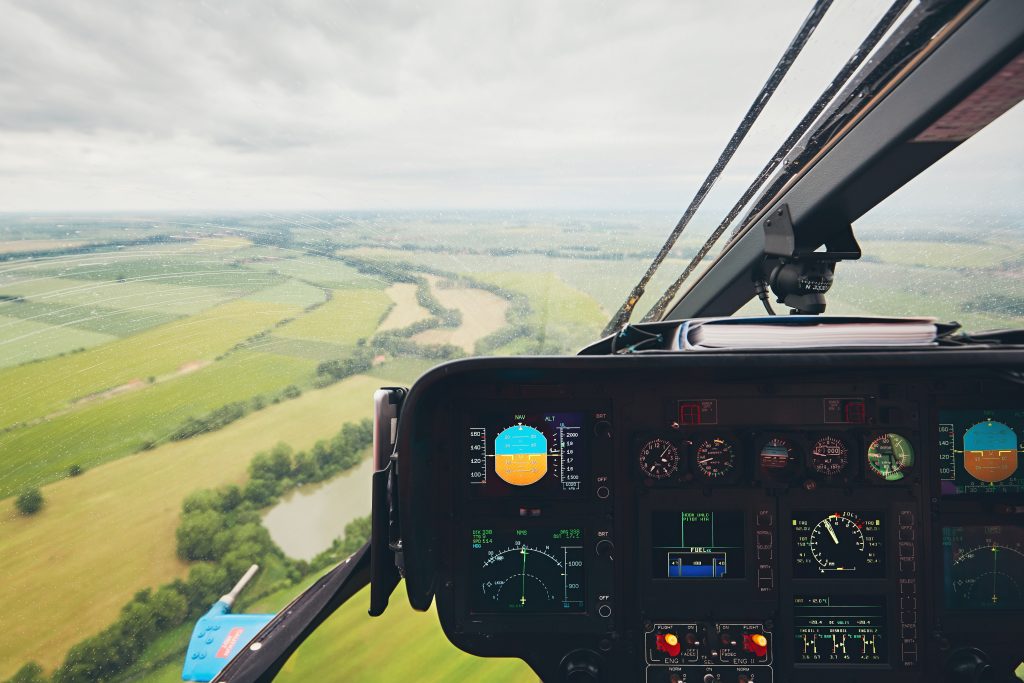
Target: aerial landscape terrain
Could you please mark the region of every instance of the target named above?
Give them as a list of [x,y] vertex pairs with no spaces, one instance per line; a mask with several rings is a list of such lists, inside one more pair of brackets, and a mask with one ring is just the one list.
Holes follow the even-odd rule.
[[[249,612],[274,612],[367,539],[369,411],[376,387],[409,384],[435,364],[472,355],[571,354],[595,339],[659,247],[676,218],[655,213],[363,213],[354,214],[166,215],[0,215],[0,601],[5,607],[5,636],[0,641],[0,681],[178,681],[191,625],[252,561],[263,567],[238,607]],[[865,256],[858,262],[839,265],[829,313],[934,316],[973,331],[1020,326],[1024,316],[1024,236],[1014,215],[979,221],[947,217],[867,220],[856,227]],[[432,613],[412,612],[399,589],[384,617],[370,619],[363,594],[338,611],[287,663],[280,681],[314,680],[327,664],[337,680],[536,680],[523,662],[478,659],[449,645]],[[696,252],[710,226],[697,226],[681,240],[649,289],[649,306]],[[756,300],[740,314],[761,314]]]

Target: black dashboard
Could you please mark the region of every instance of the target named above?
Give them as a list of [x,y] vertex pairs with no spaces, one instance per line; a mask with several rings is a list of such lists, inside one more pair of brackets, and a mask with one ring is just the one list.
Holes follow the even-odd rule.
[[414,385],[403,409],[397,451],[403,554],[407,591],[414,607],[425,610],[435,598],[443,630],[454,645],[476,655],[521,657],[546,681],[646,681],[652,683],[811,681],[1013,681],[1024,657],[1024,467],[1018,462],[1024,445],[1024,353],[1015,350],[935,350],[923,351],[760,354],[686,354],[596,358],[476,359],[440,366]]

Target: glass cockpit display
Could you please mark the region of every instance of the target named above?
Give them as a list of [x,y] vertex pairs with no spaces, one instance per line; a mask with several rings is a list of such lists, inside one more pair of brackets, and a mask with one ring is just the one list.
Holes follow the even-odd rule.
[[946,607],[950,609],[991,611],[996,610],[1024,610],[1024,526],[954,526],[943,528],[944,590]]
[[653,577],[657,579],[722,579],[743,578],[745,574],[744,518],[741,511],[673,511],[653,511],[651,515]]
[[807,512],[794,513],[792,521],[795,547],[794,564],[794,578],[882,578],[885,570],[884,521],[882,513],[834,512]]
[[521,491],[546,494],[576,494],[582,490],[585,465],[584,440],[584,414],[576,412],[522,412],[503,415],[492,415],[475,421],[468,431],[469,482],[474,490],[487,494],[500,495]]
[[475,613],[568,613],[585,611],[583,531],[579,528],[532,528],[484,528],[471,530],[471,566],[473,588],[470,608]]
[[1019,462],[1024,436],[1024,410],[1004,409],[1000,410],[941,410],[939,414],[938,437],[938,452],[942,495],[979,494],[1024,494],[1024,471]]

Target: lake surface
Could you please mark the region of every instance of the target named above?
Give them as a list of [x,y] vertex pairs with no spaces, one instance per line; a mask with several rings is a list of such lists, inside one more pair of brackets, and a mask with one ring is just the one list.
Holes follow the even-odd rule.
[[366,457],[360,464],[330,480],[300,487],[285,495],[263,518],[263,523],[273,539],[289,557],[308,560],[329,547],[335,538],[344,534],[345,525],[357,517],[368,515],[371,510],[371,478],[373,471],[372,457]]

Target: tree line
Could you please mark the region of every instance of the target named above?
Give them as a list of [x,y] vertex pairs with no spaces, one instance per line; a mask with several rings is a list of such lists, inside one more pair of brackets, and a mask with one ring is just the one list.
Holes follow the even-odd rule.
[[[273,541],[261,521],[261,510],[275,503],[282,494],[299,485],[324,480],[357,465],[372,440],[371,420],[345,424],[334,437],[318,441],[309,451],[295,451],[283,442],[253,457],[249,466],[249,479],[244,486],[230,485],[196,491],[185,498],[176,534],[177,554],[193,564],[185,580],[177,579],[154,590],[140,590],[123,608],[113,625],[71,647],[63,663],[48,677],[40,665],[30,661],[8,683],[88,683],[113,680],[138,662],[146,649],[160,636],[202,615],[255,562],[265,569],[256,586],[240,599],[238,609],[280,589],[295,585],[311,573],[319,572],[348,556],[369,539],[369,516],[357,519],[347,525],[343,536],[310,562],[288,558]],[[269,578],[274,567],[281,578]]]

